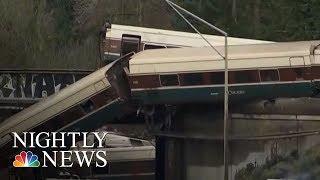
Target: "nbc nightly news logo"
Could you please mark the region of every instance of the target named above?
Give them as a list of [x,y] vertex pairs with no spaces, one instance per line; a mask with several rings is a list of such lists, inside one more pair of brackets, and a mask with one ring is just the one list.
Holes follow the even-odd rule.
[[[97,148],[103,148],[103,141],[107,134],[107,132],[90,132],[92,133],[84,132],[41,132],[36,134],[35,132],[23,132],[20,136],[17,132],[13,132],[13,148],[19,148],[32,149],[39,148],[44,150],[39,158],[41,158],[42,163],[41,164],[38,156],[29,151],[23,151],[19,154],[15,156],[15,160],[13,162],[13,167],[38,167],[42,164],[41,168],[42,167],[48,167],[48,165],[64,168],[73,167],[76,162],[80,167],[90,167],[92,164],[96,167],[106,167],[107,163],[106,156],[107,156],[106,151],[97,151]],[[71,149],[77,149],[77,150],[59,151],[52,151],[49,153],[43,149],[52,148],[66,148],[65,141],[66,137],[67,138],[71,139]],[[77,137],[83,139],[83,143],[80,147],[76,145],[76,141]],[[93,138],[92,142],[88,141],[89,137]],[[83,150],[78,150],[80,149],[85,149]]]
[[14,159],[13,166],[16,167],[38,167],[40,166],[40,162],[38,160],[38,156],[33,154],[31,151],[25,152],[26,151],[22,151],[20,154],[15,156],[15,161]]

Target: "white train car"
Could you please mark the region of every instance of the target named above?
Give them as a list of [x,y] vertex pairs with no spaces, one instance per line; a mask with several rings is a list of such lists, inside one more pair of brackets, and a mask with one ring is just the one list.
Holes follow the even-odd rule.
[[[271,99],[281,97],[311,97],[319,94],[320,64],[319,57],[319,47],[320,41],[304,41],[302,42],[272,43],[266,44],[242,45],[234,45],[228,47],[229,53],[229,82],[230,90],[229,92],[232,102],[253,100],[256,99]],[[186,48],[149,50],[134,55],[130,61],[129,67],[130,71],[129,76],[133,97],[147,104],[157,104],[203,102],[219,102],[223,101],[224,87],[224,59],[209,47],[193,48]],[[224,54],[224,46],[216,46],[217,50]]]
[[[88,168],[78,168],[75,172],[83,178],[103,178],[112,180],[113,179],[154,179],[155,171],[155,148],[153,144],[149,141],[140,139],[123,136],[110,132],[109,131],[104,140],[103,148],[83,148],[83,141],[79,141],[77,144],[77,148],[73,148],[69,150],[76,150],[87,151],[88,153],[92,150],[97,151],[105,151],[107,155],[102,157],[107,160],[107,166],[103,168],[96,168],[94,165]],[[70,163],[78,164],[77,158],[74,156],[72,156]],[[91,144],[94,138],[88,137],[87,142]],[[90,163],[95,164],[99,159],[95,159]]]
[[[102,107],[114,102],[118,100],[119,98],[115,89],[111,87],[111,83],[109,82],[107,73],[112,71],[113,75],[122,72],[113,69],[119,61],[115,61],[87,76],[66,88],[65,88],[58,93],[50,96],[14,115],[0,123],[0,147],[6,146],[13,138],[12,132],[20,133],[29,131],[36,132],[40,132],[44,130],[48,131],[57,131],[87,115],[94,112]],[[126,59],[126,56],[122,57]]]
[[[112,24],[110,28],[108,28],[106,33],[105,56],[107,63],[125,54],[129,53],[133,51],[138,52],[149,49],[160,49],[164,48],[185,47],[202,47],[209,46],[197,33],[193,33],[177,31],[148,28],[122,25]],[[240,38],[230,37],[228,39],[229,46],[230,45],[261,44],[273,43],[274,42],[260,40]],[[224,45],[224,37],[215,35],[206,35],[205,33],[204,37],[214,46],[220,46]]]

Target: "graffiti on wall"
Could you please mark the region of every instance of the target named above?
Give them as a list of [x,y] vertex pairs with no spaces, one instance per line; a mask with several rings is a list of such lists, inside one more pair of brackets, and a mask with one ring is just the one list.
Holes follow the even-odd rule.
[[60,91],[62,89],[72,84],[86,75],[87,74],[57,74],[47,73],[43,74],[31,73],[4,73],[0,75],[0,99],[18,99],[16,100],[23,99],[40,99],[48,96]]

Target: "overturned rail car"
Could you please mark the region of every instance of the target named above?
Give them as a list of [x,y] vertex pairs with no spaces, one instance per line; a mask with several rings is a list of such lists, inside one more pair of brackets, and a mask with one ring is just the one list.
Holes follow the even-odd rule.
[[[87,76],[73,84],[65,88],[58,93],[50,96],[5,120],[0,126],[0,145],[4,152],[12,152],[12,143],[8,143],[12,141],[12,132],[22,133],[23,132],[40,132],[45,131],[49,132],[65,130],[67,128],[71,131],[90,129],[92,130],[101,126],[107,121],[119,120],[124,115],[129,114],[135,111],[119,98],[118,94],[112,86],[108,78],[108,72],[115,68],[119,61],[116,61],[108,65]],[[82,125],[82,127],[72,125],[76,124],[84,118],[88,118],[89,117],[94,117],[95,121],[89,121]],[[121,73],[121,71],[113,70],[113,75],[120,76],[116,73]],[[98,118],[94,115],[101,113],[101,108],[104,114]],[[7,156],[7,153],[3,153],[2,158]],[[5,151],[6,149],[10,149],[10,151]]]

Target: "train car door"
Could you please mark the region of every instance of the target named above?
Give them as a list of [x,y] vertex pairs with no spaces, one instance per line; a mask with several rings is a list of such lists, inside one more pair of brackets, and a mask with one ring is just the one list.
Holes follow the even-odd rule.
[[128,62],[129,58],[134,54],[132,53],[130,53],[125,56],[122,56],[121,59],[117,60],[110,69],[106,72],[106,76],[112,87],[117,93],[121,100],[128,100],[131,96],[131,89],[129,84],[128,73],[129,73],[128,70],[129,63]]
[[315,47],[312,53],[313,56],[314,54],[314,61],[312,63],[312,75],[315,89],[315,93],[319,98],[320,90],[320,47],[319,45]]
[[101,37],[102,36],[106,39],[101,39],[100,46],[100,53],[102,53],[104,57],[103,56],[104,60],[102,66],[104,66],[112,62],[120,57],[121,42],[120,39],[116,37],[117,31],[117,29],[112,29],[111,25],[110,25],[106,27],[106,32],[104,36],[102,33]]
[[121,53],[120,55],[122,56],[132,52],[134,52],[136,53],[140,51],[141,40],[141,36],[125,34],[122,35],[121,48]]
[[313,55],[314,53],[314,63],[313,61],[314,64],[312,65],[319,66],[320,66],[320,45],[319,47],[315,47],[317,48],[315,49]]

